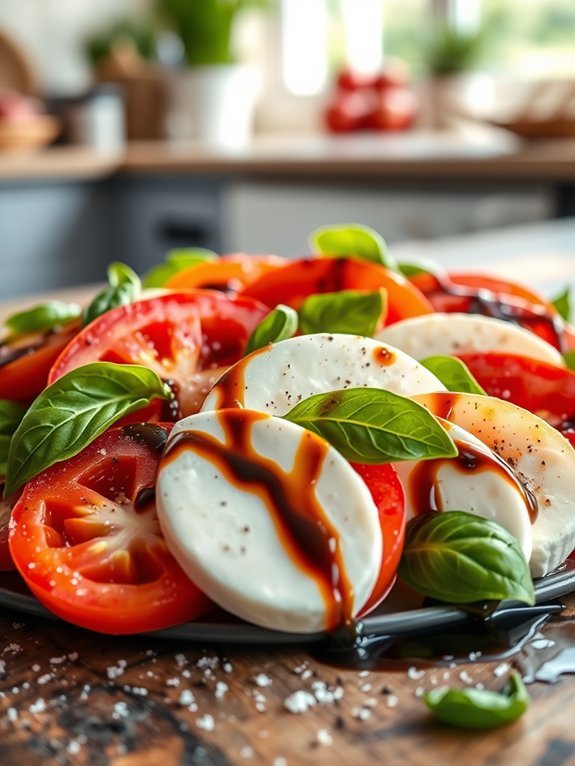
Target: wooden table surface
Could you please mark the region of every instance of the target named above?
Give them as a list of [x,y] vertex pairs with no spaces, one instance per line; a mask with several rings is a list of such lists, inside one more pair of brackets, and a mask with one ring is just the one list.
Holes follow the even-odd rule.
[[[469,663],[452,667],[423,668],[415,662],[410,670],[360,672],[333,668],[315,661],[305,647],[266,649],[173,642],[145,636],[122,638],[96,635],[57,621],[29,617],[0,607],[0,766],[84,766],[194,766],[198,764],[267,764],[271,766],[310,764],[412,766],[467,762],[475,766],[515,765],[552,766],[575,764],[575,677],[565,676],[556,684],[531,683],[532,706],[518,722],[490,732],[460,731],[433,721],[421,700],[421,692],[445,683],[458,686],[482,685],[500,690],[510,669],[503,663]],[[567,608],[543,630],[551,630],[560,622],[571,622],[575,628],[575,597],[566,599]],[[290,702],[314,699],[316,703],[303,713],[289,712]]]

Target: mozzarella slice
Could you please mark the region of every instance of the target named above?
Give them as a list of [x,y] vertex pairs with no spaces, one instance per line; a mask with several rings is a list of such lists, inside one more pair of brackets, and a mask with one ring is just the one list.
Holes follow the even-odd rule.
[[386,344],[369,338],[342,334],[313,334],[289,339],[265,347],[245,357],[230,368],[217,382],[203,404],[202,411],[238,406],[282,416],[299,402],[315,394],[353,387],[375,387],[407,396],[417,393],[446,390],[443,384],[430,372],[416,361],[401,351]]
[[535,334],[509,322],[494,318],[468,314],[452,313],[436,313],[428,315],[406,319],[384,328],[376,335],[377,339],[397,347],[416,359],[420,359],[437,354],[456,355],[460,353],[475,351],[499,351],[519,354],[564,367],[563,359],[559,351]]
[[157,487],[158,516],[170,550],[191,579],[220,606],[245,620],[271,629],[309,633],[333,627],[345,616],[355,617],[372,592],[379,573],[382,556],[382,535],[376,506],[367,487],[347,461],[323,439],[285,420],[247,410],[231,409],[193,415],[175,424],[159,468]]
[[404,486],[406,497],[406,516],[408,520],[431,510],[446,511],[455,510],[468,512],[496,522],[509,531],[517,540],[526,559],[530,558],[532,550],[532,527],[530,513],[531,507],[523,487],[505,462],[477,438],[450,422],[440,419],[459,450],[458,457],[425,461],[408,461],[395,463],[394,467]]
[[535,577],[543,576],[561,564],[575,547],[575,450],[559,432],[537,416],[509,402],[493,397],[468,394],[439,393],[414,397],[434,414],[445,418],[472,433],[507,462],[521,481],[536,498],[539,510],[533,526],[533,547],[530,563],[531,574]]

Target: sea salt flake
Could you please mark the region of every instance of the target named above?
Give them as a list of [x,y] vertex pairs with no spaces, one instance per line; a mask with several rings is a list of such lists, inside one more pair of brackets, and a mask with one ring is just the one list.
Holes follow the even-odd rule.
[[505,675],[509,672],[510,668],[509,664],[505,662],[499,664],[495,667],[492,674],[498,678]]
[[193,693],[188,689],[184,689],[180,694],[178,700],[178,704],[182,705],[187,707],[195,702],[195,698]]
[[261,674],[256,675],[253,680],[256,685],[260,687],[267,687],[272,685],[272,679],[264,673],[259,673]]
[[474,681],[470,674],[466,671],[465,670],[459,673],[459,679],[464,683],[470,685],[474,683]]
[[43,713],[46,709],[46,701],[42,698],[38,698],[35,702],[30,705],[28,709],[31,714]]
[[249,759],[253,757],[254,753],[254,751],[252,747],[248,746],[245,746],[241,748],[240,753],[240,757],[244,759]]
[[422,678],[425,674],[425,670],[419,670],[413,666],[408,668],[407,674],[409,679],[414,680],[418,680]]
[[216,684],[215,693],[215,699],[223,699],[228,691],[229,691],[229,687],[226,683],[222,681],[218,681]]
[[290,712],[294,714],[301,714],[306,712],[313,706],[317,704],[316,698],[310,693],[304,690],[300,690],[293,693],[284,700],[284,707]]
[[215,721],[213,717],[209,714],[205,714],[205,715],[197,719],[196,720],[196,725],[199,729],[207,731],[213,731],[215,727]]
[[333,744],[333,738],[330,732],[326,729],[319,729],[316,736],[317,741],[320,745],[329,746]]

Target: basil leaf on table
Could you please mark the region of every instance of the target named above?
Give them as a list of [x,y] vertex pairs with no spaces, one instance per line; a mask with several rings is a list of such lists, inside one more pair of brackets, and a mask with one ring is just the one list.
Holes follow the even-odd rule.
[[412,519],[407,526],[404,548],[398,571],[400,578],[417,591],[427,596],[449,603],[471,603],[476,601],[511,599],[531,604],[535,601],[533,583],[530,576],[529,567],[516,539],[506,530],[497,523],[469,513],[458,511],[448,511],[431,513]]
[[552,304],[563,319],[569,322],[572,321],[573,311],[573,293],[572,288],[566,287],[561,293],[552,300]]
[[331,333],[343,333],[373,337],[379,325],[383,313],[386,307],[386,295],[381,291],[370,292],[351,290],[344,290],[337,292],[311,295],[304,301],[299,310],[299,324],[302,334],[308,334],[324,332]]
[[457,456],[457,449],[448,435],[435,418],[421,405],[406,398],[381,389],[365,388],[352,388],[315,395],[299,403],[283,417],[315,433],[325,439],[349,461],[377,464],[401,460],[415,460]]
[[568,351],[563,354],[563,359],[565,364],[568,369],[575,370],[575,351]]
[[435,375],[445,386],[449,391],[454,392],[487,395],[484,390],[475,379],[469,369],[462,361],[455,357],[447,355],[434,355],[421,360],[419,362]]
[[397,272],[397,262],[388,254],[385,239],[370,227],[356,224],[346,224],[348,225],[327,226],[316,229],[310,236],[310,244],[312,252],[334,257],[354,257],[382,265]]
[[279,303],[255,328],[248,340],[246,348],[246,355],[269,344],[293,337],[297,331],[298,327],[298,314],[293,308]]
[[18,427],[26,411],[26,407],[8,400],[0,400],[0,477],[5,476],[6,472],[9,449],[12,435]]
[[217,258],[217,254],[213,251],[202,248],[186,248],[172,250],[167,253],[165,263],[159,265],[151,269],[143,278],[143,288],[150,288],[163,287],[171,277],[189,267],[203,263],[213,261]]
[[423,696],[424,701],[435,717],[445,723],[462,728],[483,729],[492,728],[510,723],[518,719],[528,709],[530,698],[518,672],[513,671],[502,693],[474,688],[454,688],[444,687],[431,690]]
[[80,305],[75,303],[69,303],[53,300],[33,307],[10,316],[5,320],[4,324],[10,336],[14,336],[37,332],[48,331],[72,322],[80,316],[82,311]]
[[156,398],[169,400],[174,396],[155,372],[143,366],[95,362],[70,371],[46,388],[31,405],[14,434],[9,449],[5,491],[7,497],[40,472],[56,463],[76,455],[119,419],[143,407]]
[[86,310],[84,316],[84,323],[88,324],[99,316],[116,307],[129,304],[139,299],[141,291],[141,281],[137,274],[128,266],[120,262],[113,262],[108,267],[107,271],[109,284],[98,293]]

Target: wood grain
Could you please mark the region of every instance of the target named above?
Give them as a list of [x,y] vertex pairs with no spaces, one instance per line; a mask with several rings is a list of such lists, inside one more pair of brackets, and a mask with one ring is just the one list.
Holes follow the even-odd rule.
[[[119,638],[100,636],[57,622],[30,619],[5,611],[0,615],[0,765],[5,766],[59,766],[93,764],[97,766],[161,766],[204,764],[343,764],[381,763],[415,766],[463,761],[474,764],[536,764],[540,766],[575,764],[575,732],[572,721],[575,698],[575,679],[567,677],[555,685],[531,684],[532,707],[517,723],[489,732],[459,731],[432,721],[418,695],[421,690],[445,683],[462,686],[478,682],[499,690],[505,679],[494,674],[495,664],[478,663],[406,673],[405,669],[368,673],[331,668],[314,661],[305,649],[252,650],[230,646],[204,647],[143,637]],[[302,715],[292,714],[285,707],[286,698],[303,689],[323,700]],[[572,619],[572,609],[557,619]]]

